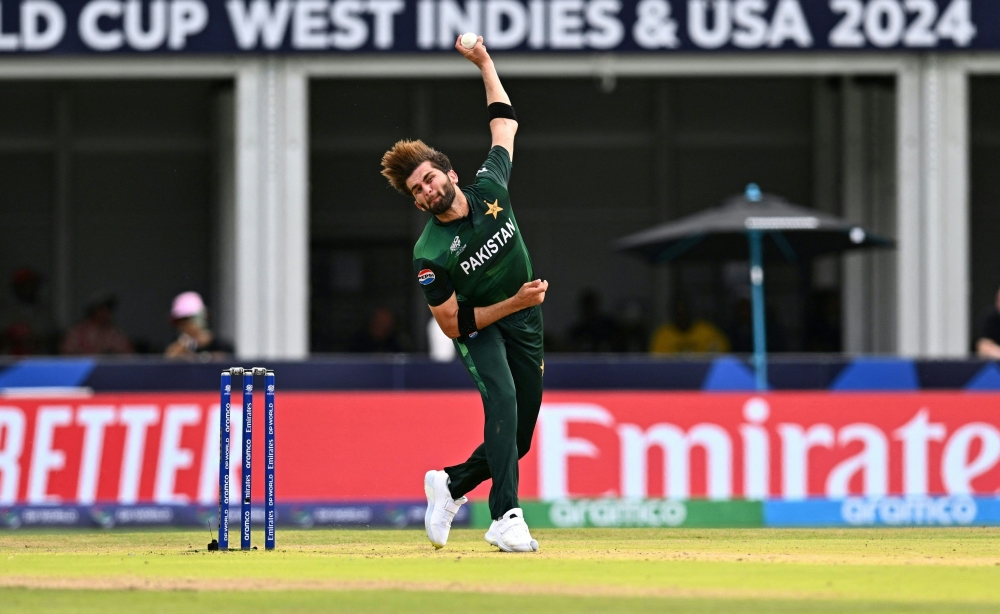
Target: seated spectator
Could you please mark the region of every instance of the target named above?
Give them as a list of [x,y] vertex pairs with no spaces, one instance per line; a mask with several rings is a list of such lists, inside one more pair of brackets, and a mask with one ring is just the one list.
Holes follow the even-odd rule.
[[117,305],[117,297],[113,293],[101,291],[95,294],[87,302],[85,308],[85,318],[68,331],[60,347],[60,353],[69,355],[132,354],[134,349],[129,339],[114,323],[114,311]]
[[209,330],[207,309],[200,295],[196,292],[185,292],[174,298],[170,314],[171,323],[179,333],[178,338],[167,347],[164,354],[167,358],[205,361],[225,358],[233,354],[233,345],[219,339]]
[[678,300],[675,305],[673,322],[662,325],[655,331],[649,351],[654,354],[695,353],[721,353],[728,352],[730,347],[726,337],[719,328],[706,320],[694,319],[686,302],[682,300]]
[[578,298],[578,320],[570,327],[568,340],[569,350],[577,352],[609,352],[614,351],[618,334],[618,326],[613,318],[601,312],[601,297],[593,288],[582,291]]
[[994,306],[990,308],[983,320],[980,336],[977,342],[977,353],[980,358],[995,360],[1000,360],[1000,291],[998,291]]
[[0,354],[21,355],[48,354],[54,352],[56,337],[54,333],[55,329],[49,312],[41,303],[40,296],[41,276],[30,267],[21,267],[14,271],[10,284],[11,300],[7,302],[0,318]]
[[351,338],[348,348],[351,352],[386,353],[396,353],[405,351],[404,344],[396,328],[396,320],[392,311],[386,307],[380,307],[374,311],[367,330],[360,331]]

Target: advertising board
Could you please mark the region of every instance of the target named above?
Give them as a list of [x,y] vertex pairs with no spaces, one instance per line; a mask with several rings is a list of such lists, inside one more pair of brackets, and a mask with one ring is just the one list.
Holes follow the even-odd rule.
[[[685,527],[713,512],[694,510],[703,502],[764,501],[760,516],[766,524],[837,524],[955,524],[1000,522],[994,499],[1000,487],[1000,395],[993,393],[776,393],[767,395],[648,392],[547,392],[531,450],[520,462],[521,499],[545,503],[545,514],[579,526],[598,526],[612,517],[647,526],[669,526],[681,513],[675,502],[684,502]],[[86,399],[8,399],[0,401],[0,515],[53,520],[90,517],[94,506],[114,516],[155,521],[158,508],[173,508],[169,523],[183,523],[193,509],[212,513],[218,502],[218,399],[212,394],[149,393],[145,394],[98,394]],[[459,462],[481,441],[482,411],[478,394],[468,392],[328,393],[288,392],[277,396],[276,455],[278,515],[300,514],[300,524],[398,524],[420,509],[423,472]],[[262,465],[253,481],[254,502],[262,502]],[[486,499],[488,482],[469,494],[473,502]],[[264,437],[257,428],[255,446],[261,451]],[[233,411],[234,431],[240,430],[240,413]],[[240,483],[237,462],[230,483]],[[134,506],[153,508],[144,516]]]
[[1000,49],[1000,5],[992,0],[225,0],[19,0],[0,3],[0,54],[56,54],[249,53],[272,52],[315,53],[424,53],[451,50],[457,37],[465,32],[482,33],[491,51],[566,52],[753,52],[839,50]]
[[[605,498],[601,499],[580,499],[551,502],[531,501],[521,502],[526,522],[533,528],[681,528],[764,527],[763,506],[760,501],[725,501],[650,499],[641,500]],[[470,523],[473,527],[488,528],[492,522],[487,503],[479,501],[472,503]]]

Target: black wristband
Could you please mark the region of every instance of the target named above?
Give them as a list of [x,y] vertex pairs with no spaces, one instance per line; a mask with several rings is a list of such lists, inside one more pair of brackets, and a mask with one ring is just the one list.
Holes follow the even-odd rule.
[[496,118],[503,118],[510,119],[517,121],[516,115],[512,106],[502,102],[495,102],[488,105],[489,120],[491,121]]
[[475,316],[475,308],[466,306],[460,305],[458,311],[457,318],[460,337],[467,338],[474,338],[478,333]]

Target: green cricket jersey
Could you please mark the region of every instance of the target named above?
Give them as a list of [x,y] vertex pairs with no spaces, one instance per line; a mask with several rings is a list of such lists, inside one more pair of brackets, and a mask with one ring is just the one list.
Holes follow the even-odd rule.
[[507,186],[512,166],[509,154],[502,146],[492,148],[482,167],[477,171],[475,184],[462,188],[470,206],[470,216],[444,224],[432,215],[414,249],[414,271],[430,306],[437,306],[449,299],[454,291],[460,304],[476,307],[489,306],[514,296],[524,283],[532,280],[532,268],[529,256],[511,207]]

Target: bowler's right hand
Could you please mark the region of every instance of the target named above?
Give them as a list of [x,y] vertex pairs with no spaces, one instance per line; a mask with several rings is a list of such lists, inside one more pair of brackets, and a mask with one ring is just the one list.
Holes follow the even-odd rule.
[[543,304],[545,299],[545,295],[549,285],[548,281],[542,280],[535,280],[523,284],[516,296],[521,309],[524,309]]

